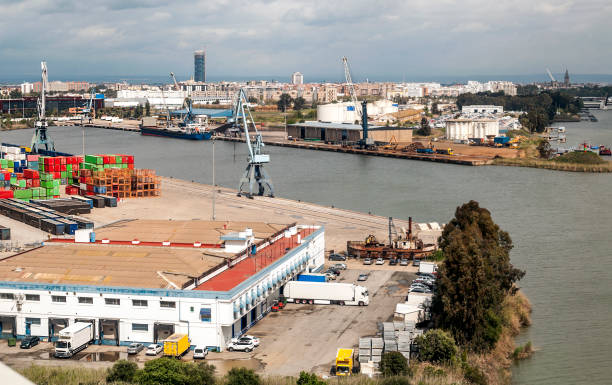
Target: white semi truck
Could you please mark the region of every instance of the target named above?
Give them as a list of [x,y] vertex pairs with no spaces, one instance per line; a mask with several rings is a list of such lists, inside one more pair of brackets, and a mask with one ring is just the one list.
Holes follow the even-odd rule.
[[55,357],[60,357],[67,358],[71,357],[78,352],[86,348],[94,339],[93,323],[81,322],[77,322],[63,329],[59,333],[59,338],[55,345]]
[[283,295],[287,298],[287,302],[318,304],[328,304],[351,305],[367,306],[369,302],[368,288],[348,283],[311,282],[297,281],[290,281],[285,284]]

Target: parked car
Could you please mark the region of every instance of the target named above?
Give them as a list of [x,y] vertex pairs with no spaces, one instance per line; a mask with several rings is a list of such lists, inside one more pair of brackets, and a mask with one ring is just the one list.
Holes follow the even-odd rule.
[[251,352],[255,347],[255,346],[252,341],[244,339],[239,339],[238,341],[234,342],[233,341],[229,343],[227,347],[228,351],[240,351]]
[[372,265],[372,259],[370,258],[365,258],[363,262],[364,265]]
[[332,254],[327,258],[331,261],[346,261],[347,257],[343,255],[339,254]]
[[420,260],[418,259],[414,259],[413,262],[413,266],[417,267],[420,266]]
[[409,292],[424,293],[432,293],[432,291],[430,289],[419,286],[415,287],[411,287],[409,291]]
[[394,258],[393,258],[389,260],[389,265],[393,265],[393,266],[398,264],[398,260]]
[[399,266],[408,266],[409,264],[409,263],[408,259],[401,259],[399,264],[401,265]]
[[384,265],[385,261],[383,258],[378,258],[376,261],[376,265]]
[[340,275],[341,273],[342,272],[338,269],[334,267],[329,267],[326,272],[330,272],[336,275]]
[[246,340],[251,341],[255,347],[258,347],[260,345],[260,341],[259,338],[256,337],[251,335],[244,335],[240,337],[234,339],[231,341]]
[[146,351],[145,354],[149,356],[155,356],[162,352],[163,348],[161,345],[157,344],[152,344],[148,346]]
[[136,354],[143,350],[144,349],[144,345],[140,343],[132,343],[128,346],[127,351],[127,353],[130,354]]
[[206,348],[207,347],[200,346],[196,346],[196,347],[194,350],[193,358],[196,359],[203,359],[207,357],[208,351]]
[[364,274],[359,274],[357,281],[365,281],[369,278],[369,274],[363,273]]
[[341,270],[345,270],[347,269],[347,265],[344,263],[336,263],[333,267],[333,268]]
[[28,349],[39,344],[40,340],[39,337],[35,336],[27,336],[22,340],[20,344],[20,348],[24,349]]
[[325,274],[328,280],[336,280],[336,275],[334,273],[330,272],[326,272]]

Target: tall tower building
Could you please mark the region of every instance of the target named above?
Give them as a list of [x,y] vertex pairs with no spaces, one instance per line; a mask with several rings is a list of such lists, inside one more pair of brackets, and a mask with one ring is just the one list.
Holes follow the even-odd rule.
[[206,55],[204,50],[196,50],[194,53],[194,81],[199,82],[206,82],[206,73],[205,69],[206,63]]
[[296,85],[300,85],[304,83],[304,81],[303,74],[302,74],[299,72],[294,72],[291,77],[291,80],[292,84]]
[[567,88],[570,84],[570,79],[569,74],[567,69],[566,69],[564,77],[564,84]]

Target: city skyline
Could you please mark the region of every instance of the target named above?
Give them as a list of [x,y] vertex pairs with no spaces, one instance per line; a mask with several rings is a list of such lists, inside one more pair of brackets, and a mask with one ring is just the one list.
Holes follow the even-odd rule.
[[44,59],[50,63],[50,76],[55,78],[109,76],[133,77],[145,74],[162,75],[173,71],[181,80],[193,74],[193,51],[205,45],[207,50],[207,78],[215,79],[274,77],[286,82],[294,71],[300,71],[309,79],[342,80],[341,55],[347,55],[356,80],[420,79],[441,76],[464,78],[478,74],[492,78],[500,74],[544,74],[547,67],[555,73],[563,73],[567,67],[571,74],[608,74],[612,53],[599,47],[607,45],[606,18],[612,5],[600,0],[557,3],[536,3],[519,0],[510,5],[477,1],[458,3],[445,2],[405,4],[401,2],[387,2],[372,11],[370,3],[356,2],[341,4],[255,1],[244,7],[215,1],[202,5],[179,1],[169,5],[156,1],[121,2],[113,1],[91,5],[70,1],[0,1],[6,21],[0,27],[0,78],[34,75],[40,61]]

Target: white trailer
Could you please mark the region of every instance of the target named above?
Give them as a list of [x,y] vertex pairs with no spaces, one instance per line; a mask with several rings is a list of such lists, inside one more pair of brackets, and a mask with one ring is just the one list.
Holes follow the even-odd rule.
[[437,269],[436,264],[432,262],[423,262],[421,261],[419,265],[419,272],[422,273],[428,273],[430,274],[434,273]]
[[67,358],[71,357],[78,352],[86,348],[94,339],[93,323],[81,322],[77,322],[65,328],[60,331],[58,340],[55,347],[55,357],[63,357]]
[[288,302],[318,304],[327,304],[354,305],[365,306],[369,304],[369,298],[368,289],[365,287],[347,283],[312,282],[296,281],[290,281],[286,283],[283,293]]

